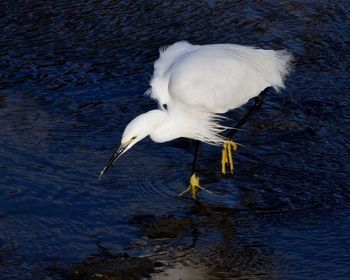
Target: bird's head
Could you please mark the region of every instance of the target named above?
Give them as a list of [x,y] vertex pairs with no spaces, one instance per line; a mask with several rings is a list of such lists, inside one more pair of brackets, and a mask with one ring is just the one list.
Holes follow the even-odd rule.
[[117,159],[134,145],[146,137],[156,128],[167,120],[167,112],[160,110],[153,110],[146,113],[140,115],[133,119],[126,127],[123,133],[120,146],[115,151],[112,156],[103,169],[100,174],[99,179],[104,175],[117,160]]

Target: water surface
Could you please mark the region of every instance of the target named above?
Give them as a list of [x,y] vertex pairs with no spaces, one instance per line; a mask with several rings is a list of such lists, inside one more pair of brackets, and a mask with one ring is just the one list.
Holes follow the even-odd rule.
[[[60,1],[4,1],[0,5],[0,279],[59,279],[63,277],[59,271],[80,262],[88,256],[101,251],[151,257],[167,263],[163,272],[155,275],[153,279],[203,279],[203,274],[212,279],[348,279],[350,271],[350,245],[348,237],[350,231],[349,182],[350,133],[349,62],[350,5],[347,1]],[[147,89],[159,47],[180,40],[187,40],[195,44],[234,43],[274,49],[287,49],[295,55],[295,70],[288,80],[286,90],[279,94],[269,93],[261,109],[235,138],[243,145],[236,155],[236,175],[223,178],[220,174],[220,149],[204,145],[200,149],[199,172],[205,186],[215,194],[200,193],[200,211],[187,199],[178,199],[177,195],[186,187],[191,166],[193,146],[183,140],[157,145],[146,139],[125,155],[101,182],[96,181],[98,174],[119,141],[125,125],[136,115],[156,107],[156,103],[142,95]],[[146,239],[141,217],[150,217],[157,222],[164,217],[175,217],[177,222],[190,221],[189,226],[177,238]],[[236,121],[245,111],[237,110],[230,115]]]

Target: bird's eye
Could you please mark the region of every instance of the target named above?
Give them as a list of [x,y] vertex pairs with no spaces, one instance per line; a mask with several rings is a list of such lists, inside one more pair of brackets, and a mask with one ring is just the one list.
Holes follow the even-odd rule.
[[135,136],[130,139],[133,140],[134,140],[138,137]]
[[162,106],[163,106],[166,111],[167,109],[167,104],[162,104]]

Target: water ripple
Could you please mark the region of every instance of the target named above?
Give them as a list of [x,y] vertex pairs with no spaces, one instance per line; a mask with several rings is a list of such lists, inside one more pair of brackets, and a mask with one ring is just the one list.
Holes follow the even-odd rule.
[[[97,251],[100,244],[115,252],[121,252],[140,236],[140,228],[129,221],[139,215],[190,217],[194,228],[178,242],[198,251],[195,256],[188,253],[191,263],[197,258],[215,266],[218,274],[249,279],[263,275],[271,278],[310,278],[316,270],[327,279],[345,279],[342,274],[346,245],[337,243],[347,235],[348,216],[335,209],[345,209],[350,200],[348,177],[350,105],[346,94],[349,90],[349,27],[350,6],[347,1],[319,1],[306,3],[301,1],[81,1],[47,1],[43,3],[24,0],[19,2],[5,1],[0,4],[0,209],[0,271],[12,279],[33,279],[34,271],[48,265],[67,266]],[[98,174],[119,142],[125,125],[138,114],[156,108],[157,104],[142,95],[147,89],[159,47],[184,39],[197,43],[218,43],[229,42],[278,49],[289,49],[295,56],[295,71],[287,83],[286,92],[268,95],[260,112],[237,135],[235,140],[242,144],[235,156],[235,175],[224,177],[220,175],[220,149],[204,145],[200,147],[199,172],[203,186],[214,193],[200,192],[200,198],[206,211],[200,212],[189,199],[180,199],[176,196],[187,187],[194,148],[182,141],[157,145],[148,140],[142,142],[122,157],[102,181],[97,181]],[[238,109],[229,116],[236,121],[244,112]],[[326,272],[318,263],[315,255],[329,268]],[[182,250],[173,244],[174,255]],[[325,258],[326,254],[336,256],[333,261]],[[333,222],[332,211],[341,223]],[[154,247],[164,249],[164,243]]]

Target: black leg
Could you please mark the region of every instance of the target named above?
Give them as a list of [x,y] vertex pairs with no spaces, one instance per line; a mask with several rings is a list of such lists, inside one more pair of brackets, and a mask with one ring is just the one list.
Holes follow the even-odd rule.
[[193,199],[196,200],[196,194],[201,188],[203,189],[199,184],[199,178],[196,174],[197,165],[197,161],[199,146],[200,143],[197,139],[195,142],[195,148],[193,162],[192,167],[192,171],[188,188],[179,194],[180,198],[184,193],[189,192],[190,192]]
[[195,149],[193,161],[192,168],[192,174],[190,175],[194,174],[197,168],[197,161],[199,146],[200,143],[197,139],[195,142]]
[[[209,192],[209,191],[199,185],[199,177],[195,174],[197,167],[197,162],[199,147],[200,142],[197,139],[195,145],[195,149],[192,167],[192,173],[190,179],[189,187],[178,195],[181,196],[188,191],[191,193],[193,199],[196,200],[196,195],[199,189],[203,189]],[[235,128],[239,128],[243,126],[246,121],[261,107],[262,103],[262,96],[267,92],[268,88],[263,91],[255,98],[255,104],[245,115],[238,123]],[[226,165],[229,164],[230,168],[231,174],[233,174],[233,164],[231,152],[231,146],[228,149],[229,156],[229,160],[224,162],[222,160],[223,167],[222,172],[226,175]],[[231,140],[237,130],[232,130],[228,136],[229,140]],[[232,148],[235,152],[236,145],[234,149],[233,145]],[[223,155],[223,159],[227,157]],[[228,144],[232,145],[232,143]],[[227,152],[225,149],[225,153]]]
[[263,97],[265,94],[269,89],[270,88],[267,88],[259,94],[260,95],[254,98],[255,103],[253,107],[249,110],[237,124],[234,128],[236,128],[237,129],[232,129],[228,135],[228,139],[232,139],[235,134],[238,130],[240,128],[246,123],[248,119],[258,111],[262,105],[263,101]]
[[223,174],[226,175],[227,166],[228,168],[229,166],[230,173],[233,174],[234,170],[234,166],[233,162],[232,151],[236,151],[237,149],[237,144],[231,140],[233,137],[238,130],[238,129],[242,127],[252,115],[258,111],[262,104],[263,99],[263,95],[267,92],[269,88],[266,88],[265,90],[261,92],[258,96],[254,98],[255,103],[253,107],[248,111],[232,130],[231,129],[228,135],[227,134],[228,141],[225,142],[223,148],[222,153],[221,168]]

